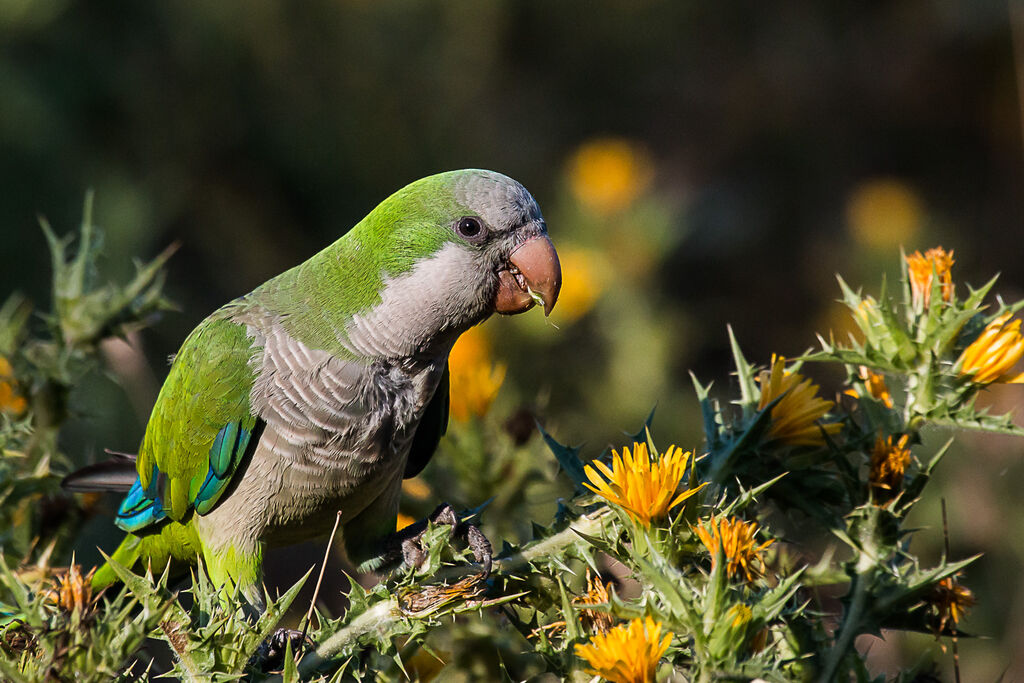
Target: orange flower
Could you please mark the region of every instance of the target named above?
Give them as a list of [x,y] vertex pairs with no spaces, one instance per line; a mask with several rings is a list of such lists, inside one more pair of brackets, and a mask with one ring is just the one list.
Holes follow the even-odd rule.
[[718,549],[722,547],[727,563],[727,571],[730,578],[742,572],[747,581],[751,582],[763,574],[764,563],[761,553],[773,543],[773,538],[758,546],[755,537],[758,528],[757,522],[747,522],[735,517],[730,519],[710,519],[710,526],[706,527],[703,521],[696,527],[696,533],[712,556],[713,564],[717,562]]
[[934,274],[938,276],[941,287],[942,301],[949,302],[953,296],[954,286],[951,276],[951,269],[954,263],[952,250],[947,253],[941,246],[929,250],[923,256],[918,250],[911,255],[905,257],[912,294],[913,306],[918,310],[928,308],[931,302],[932,279]]
[[672,637],[670,632],[661,638],[662,625],[649,617],[633,619],[628,626],[622,624],[606,633],[596,633],[587,644],[576,644],[575,654],[588,663],[587,672],[604,678],[613,683],[650,683],[654,681],[658,662],[667,650]]
[[770,370],[763,371],[760,375],[761,395],[758,408],[762,410],[775,399],[782,395],[782,399],[773,407],[771,414],[772,422],[767,435],[768,440],[776,439],[794,445],[820,445],[825,440],[822,431],[830,435],[837,433],[841,428],[840,424],[819,425],[819,421],[835,404],[817,396],[818,386],[798,373],[785,371],[785,358],[773,355]]
[[910,462],[911,455],[910,450],[907,446],[910,435],[902,435],[894,445],[892,436],[884,438],[879,434],[872,451],[869,481],[872,488],[874,497],[877,503],[883,504],[894,498],[901,489],[906,469]]
[[969,377],[974,382],[980,384],[999,383],[1024,383],[1024,373],[1009,377],[1008,372],[1024,355],[1024,339],[1020,332],[1021,322],[1018,318],[1010,321],[1012,314],[1007,312],[992,321],[975,341],[966,348],[958,360],[961,375]]
[[691,454],[672,445],[658,460],[652,461],[645,443],[635,443],[631,453],[629,448],[623,448],[621,455],[613,450],[612,469],[597,459],[584,467],[588,480],[584,485],[610,502],[622,508],[637,522],[647,526],[654,520],[665,519],[672,508],[682,503],[695,494],[706,484],[676,494],[684,476]]

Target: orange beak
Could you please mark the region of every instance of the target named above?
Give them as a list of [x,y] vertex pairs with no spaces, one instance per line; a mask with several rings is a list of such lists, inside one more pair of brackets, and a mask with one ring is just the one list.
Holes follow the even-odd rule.
[[512,315],[529,310],[536,302],[537,296],[542,303],[547,317],[556,303],[561,284],[561,273],[559,260],[553,244],[547,236],[540,236],[529,239],[514,250],[510,256],[508,267],[499,271],[499,286],[494,303],[497,313]]

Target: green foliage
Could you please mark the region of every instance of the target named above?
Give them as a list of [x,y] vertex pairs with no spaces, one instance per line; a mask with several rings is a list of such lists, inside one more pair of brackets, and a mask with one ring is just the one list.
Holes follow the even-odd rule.
[[[941,637],[955,635],[957,611],[950,611],[949,594],[962,614],[970,596],[956,581],[974,559],[943,558],[928,567],[911,551],[907,516],[918,503],[949,444],[930,450],[920,431],[931,423],[1017,433],[1004,416],[990,416],[974,406],[983,385],[961,371],[960,355],[998,315],[1021,307],[1000,303],[992,316],[982,312],[991,283],[961,301],[932,286],[931,306],[921,306],[905,283],[901,302],[862,296],[840,284],[864,336],[843,346],[831,340],[805,359],[844,364],[850,393],[838,405],[823,401],[788,367],[792,382],[782,395],[765,395],[764,377],[732,337],[738,395],[721,402],[694,377],[706,438],[705,451],[669,486],[649,478],[647,493],[624,494],[644,472],[611,482],[623,499],[612,504],[583,485],[590,475],[577,448],[566,447],[546,431],[531,442],[492,415],[453,423],[437,466],[427,469],[424,484],[454,500],[490,499],[472,512],[492,539],[504,541],[488,578],[477,574],[469,552],[453,548],[448,527],[430,524],[423,538],[424,564],[379,580],[367,589],[353,578],[344,614],[335,617],[316,610],[305,628],[311,645],[296,652],[288,641],[280,658],[268,656],[268,640],[277,629],[294,623],[287,614],[305,578],[254,615],[237,596],[216,590],[199,565],[186,588],[110,563],[125,584],[96,597],[51,589],[52,566],[76,528],[75,518],[42,529],[34,518],[44,497],[57,495],[51,464],[64,464],[54,444],[67,412],[67,392],[95,363],[101,339],[147,322],[165,303],[160,292],[162,256],[126,286],[94,287],[97,238],[86,209],[78,254],[71,259],[47,227],[56,268],[54,309],[41,331],[32,331],[26,303],[13,297],[0,310],[0,352],[13,365],[15,388],[27,401],[3,409],[0,534],[7,556],[0,564],[0,597],[4,626],[0,643],[0,675],[11,681],[147,679],[162,673],[182,680],[449,680],[526,679],[546,672],[570,681],[590,680],[576,648],[625,620],[652,617],[671,638],[659,670],[690,680],[871,680],[871,675],[854,639],[886,629],[913,630]],[[630,514],[629,504],[700,489],[647,525]],[[622,446],[644,443],[654,463],[670,460],[670,449],[657,449],[651,420]],[[860,366],[882,371],[895,390],[888,394]],[[833,542],[812,544],[800,526],[810,526]],[[799,440],[777,426],[786,420],[805,428]],[[824,589],[841,596],[840,607],[819,597]],[[916,670],[889,673],[910,681]],[[433,506],[430,494],[413,505]]]

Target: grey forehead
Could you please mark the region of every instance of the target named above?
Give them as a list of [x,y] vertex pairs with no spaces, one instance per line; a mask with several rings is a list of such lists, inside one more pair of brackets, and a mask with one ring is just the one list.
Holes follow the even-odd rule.
[[513,228],[531,222],[543,220],[540,209],[536,202],[527,190],[515,180],[499,173],[488,171],[479,171],[461,178],[454,187],[456,200],[483,218],[492,228],[499,229]]

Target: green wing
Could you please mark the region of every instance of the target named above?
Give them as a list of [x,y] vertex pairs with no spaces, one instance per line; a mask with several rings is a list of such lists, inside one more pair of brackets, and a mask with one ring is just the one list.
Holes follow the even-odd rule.
[[150,418],[137,461],[138,481],[125,498],[118,515],[118,526],[134,532],[168,517],[180,522],[191,509],[203,515],[214,507],[249,449],[257,443],[262,424],[251,412],[250,391],[256,375],[249,362],[254,352],[253,343],[244,326],[218,317],[210,317],[190,334],[175,358]]

